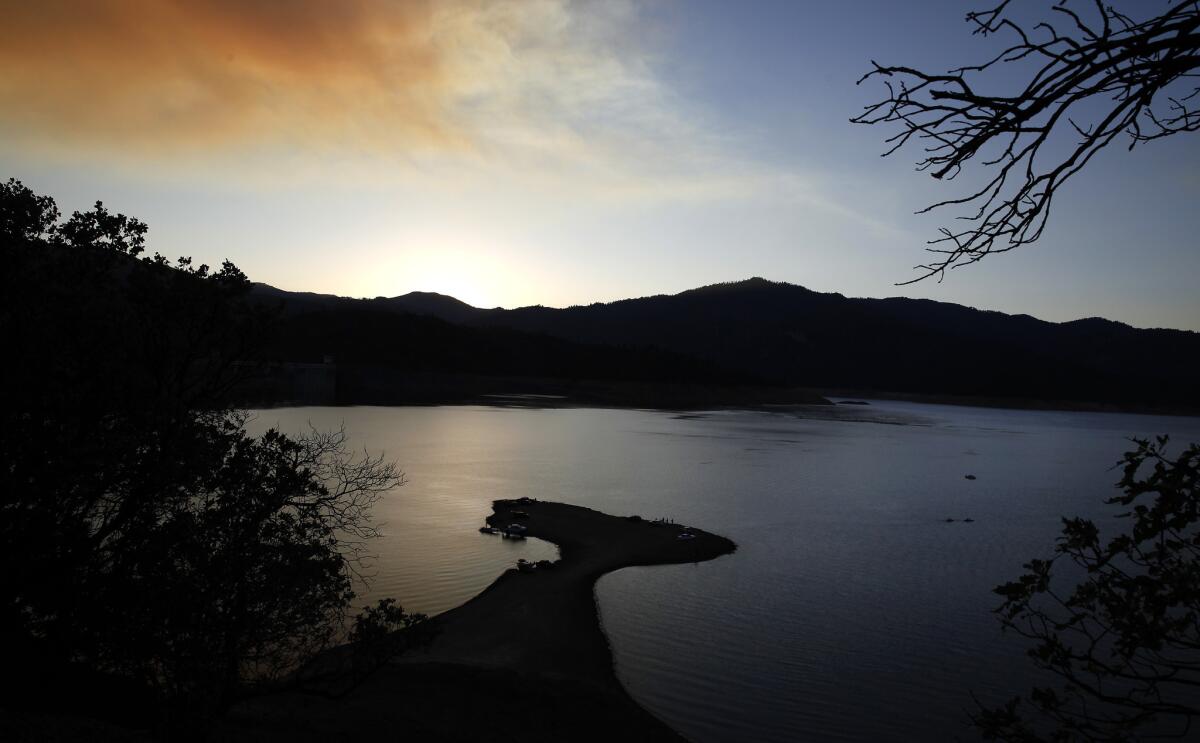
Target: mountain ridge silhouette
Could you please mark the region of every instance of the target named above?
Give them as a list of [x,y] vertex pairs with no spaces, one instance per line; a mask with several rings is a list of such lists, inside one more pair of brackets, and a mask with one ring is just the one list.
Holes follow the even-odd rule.
[[757,278],[713,284],[676,293],[565,307],[477,308],[446,295],[419,291],[391,298],[356,299],[288,292],[260,285],[255,292],[283,301],[286,313],[297,316],[317,311],[343,311],[356,308],[400,315],[421,315],[477,330],[513,331],[591,346],[647,349],[694,358],[732,375],[777,386],[1008,399],[1056,400],[1135,406],[1200,408],[1200,387],[1194,383],[1195,369],[1200,368],[1200,334],[1184,330],[1135,328],[1123,322],[1095,317],[1059,322],[926,299],[899,297],[872,299],[817,292],[798,285]]

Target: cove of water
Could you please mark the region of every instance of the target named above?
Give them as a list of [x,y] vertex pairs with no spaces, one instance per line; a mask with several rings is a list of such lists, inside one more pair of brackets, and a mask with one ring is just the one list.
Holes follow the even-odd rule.
[[1103,529],[1121,526],[1103,500],[1115,493],[1116,463],[1132,437],[1171,433],[1177,447],[1200,438],[1200,418],[1002,410],[873,401],[869,406],[675,414],[643,410],[422,407],[287,408],[257,411],[252,429],[276,427],[288,433],[345,426],[353,447],[385,453],[407,472],[408,483],[383,497],[374,513],[383,526],[363,603],[394,595],[407,609],[437,614],[470,599],[518,559],[555,559],[555,546],[535,540],[513,542],[477,532],[494,499],[526,496],[583,505],[613,514],[667,517],[730,537],[740,545],[735,554],[700,564],[626,569],[603,577],[596,588],[601,617],[614,652],[618,675],[635,699],[696,743],[739,741],[972,739],[966,720],[974,696],[995,703],[1028,688],[1033,679],[1020,642],[999,632],[992,587],[1018,575],[1028,558],[1049,555],[1063,515],[1096,517]]

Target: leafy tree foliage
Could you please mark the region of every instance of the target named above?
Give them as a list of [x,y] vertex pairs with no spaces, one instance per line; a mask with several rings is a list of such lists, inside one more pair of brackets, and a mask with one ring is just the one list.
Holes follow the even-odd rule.
[[[1024,702],[1016,697],[1000,708],[984,709],[975,716],[975,723],[988,739],[1011,741],[1064,740],[1124,741],[1152,733],[1189,734],[1193,717],[1200,714],[1200,446],[1193,444],[1173,458],[1167,455],[1165,436],[1154,441],[1138,440],[1136,449],[1124,455],[1121,494],[1106,501],[1123,509],[1121,516],[1129,520],[1129,530],[1106,539],[1093,521],[1080,518],[1065,519],[1054,557],[1029,562],[1026,575],[995,589],[1005,600],[997,611],[1006,628],[1034,641],[1028,652],[1035,665],[1061,678],[1062,686],[1035,688]],[[1085,577],[1067,591],[1054,580],[1054,569],[1065,564]]]
[[353,665],[356,675],[362,675],[375,670],[385,660],[401,652],[413,639],[411,630],[426,620],[427,616],[423,614],[406,612],[393,598],[379,599],[375,606],[368,607],[356,617],[349,639],[353,649]]
[[358,615],[349,639],[352,643],[367,645],[386,641],[398,631],[408,628],[424,620],[425,615],[407,613],[391,598],[379,600],[375,606],[369,607]]
[[245,415],[228,406],[229,392],[253,367],[248,362],[270,319],[243,298],[251,285],[243,273],[228,261],[218,269],[145,253],[146,224],[96,205],[62,220],[54,202],[12,180],[0,186],[0,258],[6,268],[0,281],[0,332],[8,352],[0,395],[0,562],[0,627],[21,648],[16,667],[89,669],[154,690],[167,730],[196,732],[247,686],[274,679],[332,641],[353,596],[352,578],[372,535],[370,507],[383,494],[404,478],[392,463],[347,452],[344,431],[291,438],[273,430],[258,438],[247,435]]

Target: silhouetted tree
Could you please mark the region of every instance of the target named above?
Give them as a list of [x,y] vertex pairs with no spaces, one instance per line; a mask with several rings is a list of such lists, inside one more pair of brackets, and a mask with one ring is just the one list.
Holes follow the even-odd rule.
[[378,600],[376,605],[364,609],[356,618],[348,639],[353,649],[353,664],[356,675],[360,676],[376,669],[387,659],[403,649],[409,643],[410,633],[405,632],[428,619],[424,614],[407,612],[391,598]]
[[146,224],[96,206],[62,221],[54,202],[12,180],[0,186],[0,336],[6,340],[5,377],[0,392],[0,584],[0,625],[16,649],[10,666],[57,684],[59,669],[79,668],[136,683],[156,694],[166,732],[195,735],[246,686],[270,681],[332,642],[353,596],[352,581],[366,540],[375,535],[369,516],[373,502],[404,479],[392,463],[347,452],[344,431],[291,438],[273,430],[258,438],[246,434],[246,416],[228,405],[229,391],[246,373],[269,318],[244,298],[250,281],[228,261],[217,272],[189,261],[143,256]]
[[[1028,562],[1025,575],[996,589],[1005,602],[997,611],[1006,627],[1033,641],[1029,655],[1037,666],[1060,677],[1062,686],[1034,688],[1024,705],[1019,697],[998,708],[984,708],[972,718],[986,738],[1007,741],[1070,740],[1124,741],[1149,732],[1182,736],[1190,734],[1192,717],[1200,713],[1200,446],[1192,445],[1172,459],[1165,454],[1166,437],[1153,441],[1137,440],[1137,449],[1125,455],[1120,486],[1124,493],[1106,501],[1124,510],[1119,516],[1129,519],[1129,530],[1105,539],[1095,522],[1080,518],[1066,519],[1053,558]],[[1065,591],[1052,573],[1064,564],[1084,578]]]
[[[1040,238],[1056,191],[1120,134],[1128,134],[1130,149],[1141,143],[1200,128],[1200,112],[1194,108],[1200,59],[1200,4],[1195,0],[1163,2],[1150,17],[1136,18],[1101,2],[1057,2],[1050,8],[1054,17],[1027,30],[1012,14],[1009,0],[989,10],[968,13],[966,18],[980,37],[1007,31],[1016,41],[988,61],[933,74],[909,67],[878,65],[858,81],[882,77],[889,93],[885,100],[867,107],[853,123],[899,125],[900,131],[888,139],[887,156],[915,139],[925,150],[917,168],[941,179],[954,179],[973,157],[992,170],[983,186],[962,196],[935,203],[921,212],[949,205],[975,208],[960,218],[971,225],[962,229],[943,228],[929,250],[940,257],[917,268],[922,272],[907,284],[936,275],[941,279],[946,269],[973,263],[992,253],[1007,251]],[[1025,82],[1021,90],[1009,91],[1000,70],[1012,71]]]

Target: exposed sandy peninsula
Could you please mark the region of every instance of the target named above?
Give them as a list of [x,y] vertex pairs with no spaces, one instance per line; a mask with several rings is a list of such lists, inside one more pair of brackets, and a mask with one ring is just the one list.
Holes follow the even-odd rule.
[[694,528],[687,531],[695,537],[680,540],[681,527],[656,525],[561,503],[496,501],[488,522],[497,526],[524,524],[527,535],[557,543],[562,558],[552,566],[526,572],[510,569],[473,600],[432,620],[437,634],[432,642],[389,663],[338,700],[294,693],[241,705],[216,736],[225,740],[364,740],[371,736],[428,741],[680,741],[680,736],[633,702],[616,679],[609,646],[600,626],[594,595],[594,582],[605,573],[629,566],[698,562],[735,551],[733,541]]

